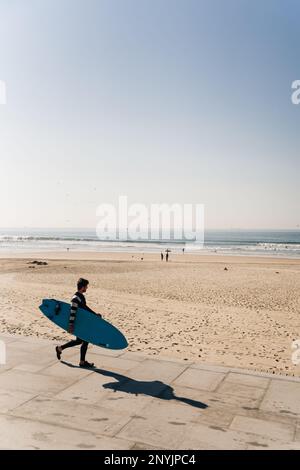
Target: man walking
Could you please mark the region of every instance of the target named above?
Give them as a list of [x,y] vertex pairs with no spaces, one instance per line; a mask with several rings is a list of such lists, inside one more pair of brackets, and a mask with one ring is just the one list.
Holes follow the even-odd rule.
[[[79,307],[101,317],[101,315],[97,314],[91,309],[87,306],[86,301],[84,294],[87,290],[89,283],[87,279],[79,278],[77,285],[77,291],[72,298],[71,303],[71,307],[69,325],[69,333],[73,334],[74,330],[74,324],[76,316],[77,310]],[[77,337],[76,336],[76,340],[72,340],[63,345],[56,347],[56,354],[59,361],[61,359],[62,351],[67,348],[73,347],[81,344],[80,353],[80,360],[79,367],[94,367],[94,363],[89,363],[85,358],[89,343]]]

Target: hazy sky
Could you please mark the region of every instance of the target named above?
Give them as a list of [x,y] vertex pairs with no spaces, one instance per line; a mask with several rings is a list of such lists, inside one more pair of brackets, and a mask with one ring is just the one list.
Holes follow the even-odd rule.
[[95,227],[98,204],[116,202],[120,194],[128,195],[129,202],[148,203],[204,203],[207,228],[295,228],[300,222],[300,131],[300,107],[291,103],[291,83],[300,77],[299,53],[300,49],[300,0],[0,0],[0,79],[7,83],[7,105],[0,105],[0,147],[1,169],[0,202],[0,227]]

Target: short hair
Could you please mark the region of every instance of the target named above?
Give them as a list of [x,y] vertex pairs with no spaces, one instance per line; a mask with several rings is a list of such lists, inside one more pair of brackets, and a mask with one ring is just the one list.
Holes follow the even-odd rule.
[[89,281],[83,278],[80,278],[77,283],[77,286],[78,290],[79,290],[84,287],[86,287],[89,283]]

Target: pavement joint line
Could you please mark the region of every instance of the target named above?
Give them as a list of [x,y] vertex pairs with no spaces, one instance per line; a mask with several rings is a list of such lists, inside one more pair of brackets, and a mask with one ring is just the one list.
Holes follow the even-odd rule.
[[217,386],[212,392],[218,392],[219,387],[220,387],[228,376],[229,375],[228,371],[227,373],[222,372],[224,373],[220,372],[220,374],[224,374],[224,375],[221,380],[219,384]]
[[125,423],[113,436],[113,437],[117,437],[120,432],[128,425],[129,425],[132,420],[133,422],[134,416],[130,416],[128,422]]
[[54,365],[55,365],[55,364],[57,361],[56,362],[54,358],[50,363],[48,363],[44,368],[42,364],[42,368],[37,372],[35,373],[39,374],[44,375],[46,374],[42,374],[43,370],[44,370]]
[[230,373],[240,374],[258,377],[271,379],[272,380],[284,380],[292,382],[300,383],[300,376],[295,377],[295,376],[284,375],[278,374],[273,374],[254,370],[246,369],[240,368],[242,369],[236,368],[228,367],[224,365],[213,364],[209,363],[194,363],[199,366],[201,364],[203,368],[203,370],[209,370],[204,368],[207,366],[210,367],[223,367],[227,369],[228,369],[226,373]]
[[[136,441],[132,449],[135,450],[137,450],[133,448],[136,446],[143,446],[143,447],[147,446],[147,443],[139,441]],[[168,450],[165,448],[161,447],[157,447],[157,450]],[[149,446],[153,447],[155,446],[153,446],[149,444]]]
[[262,395],[261,399],[259,399],[258,405],[257,407],[259,410],[267,393],[268,392],[272,382],[272,380],[269,380],[269,382]]
[[8,411],[7,415],[8,414],[12,411],[14,411],[20,407],[39,397],[40,395],[41,394],[36,394],[38,395],[35,395],[29,399],[24,402],[21,403],[12,409],[10,410],[8,410]]
[[187,366],[174,378],[170,381],[169,385],[171,384],[180,377],[183,373],[187,371],[190,367],[189,365],[185,365]]
[[232,417],[229,424],[226,426],[227,430],[229,430],[232,423],[235,417],[238,416],[236,413],[232,413]]
[[295,424],[293,436],[293,442],[298,442],[296,440],[297,428],[297,424]]

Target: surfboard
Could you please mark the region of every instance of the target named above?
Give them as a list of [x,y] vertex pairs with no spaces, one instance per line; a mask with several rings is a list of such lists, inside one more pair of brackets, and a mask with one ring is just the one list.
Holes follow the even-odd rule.
[[[76,315],[74,326],[74,335],[81,339],[100,347],[117,350],[126,348],[128,345],[126,338],[117,328],[102,318],[84,309],[78,308]],[[70,309],[71,308],[70,304],[54,299],[43,299],[39,308],[46,317],[58,326],[67,331],[69,327]]]

